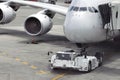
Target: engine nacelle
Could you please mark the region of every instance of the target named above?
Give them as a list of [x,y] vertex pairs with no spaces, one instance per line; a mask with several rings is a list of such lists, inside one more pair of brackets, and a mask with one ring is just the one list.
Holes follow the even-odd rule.
[[26,32],[30,35],[34,36],[41,35],[46,33],[51,29],[53,24],[52,25],[51,17],[50,19],[47,15],[41,14],[34,14],[30,16],[26,19],[24,26],[25,26],[25,28]]
[[0,24],[5,24],[10,22],[16,17],[16,13],[10,6],[4,5],[0,5]]

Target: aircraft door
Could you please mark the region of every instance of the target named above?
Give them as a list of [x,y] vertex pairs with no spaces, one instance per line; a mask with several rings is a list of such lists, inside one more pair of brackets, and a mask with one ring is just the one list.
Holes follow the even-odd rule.
[[115,6],[111,6],[111,13],[112,13],[111,17],[112,15],[111,19],[111,23],[113,23],[113,28],[116,29],[120,29],[120,6],[118,5],[113,5]]
[[110,23],[111,11],[111,9],[108,4],[101,4],[103,5],[99,5],[99,10],[102,18],[103,26],[104,28],[106,25],[106,24]]

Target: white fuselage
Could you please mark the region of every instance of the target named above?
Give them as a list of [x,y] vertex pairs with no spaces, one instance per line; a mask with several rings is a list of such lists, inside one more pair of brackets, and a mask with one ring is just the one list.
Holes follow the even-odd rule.
[[[64,25],[64,31],[67,38],[71,41],[77,43],[91,43],[98,42],[106,40],[106,29],[103,28],[103,24],[102,20],[98,7],[100,4],[104,4],[109,2],[112,0],[73,0],[71,4],[67,14],[66,17]],[[116,36],[118,34],[117,32]]]

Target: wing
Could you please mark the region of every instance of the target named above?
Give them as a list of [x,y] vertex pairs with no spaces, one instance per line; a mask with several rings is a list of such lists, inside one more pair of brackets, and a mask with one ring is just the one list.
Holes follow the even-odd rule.
[[64,15],[66,15],[67,11],[68,11],[68,7],[64,7],[62,6],[56,5],[45,3],[37,2],[31,1],[27,1],[15,0],[11,0],[7,2],[9,3],[7,4],[16,3],[21,5],[25,5],[34,7],[38,7],[48,9],[54,12]]

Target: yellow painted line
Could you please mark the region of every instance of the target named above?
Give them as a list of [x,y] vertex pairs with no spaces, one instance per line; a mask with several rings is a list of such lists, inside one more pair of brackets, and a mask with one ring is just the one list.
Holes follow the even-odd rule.
[[7,53],[2,53],[3,55],[7,55]]
[[37,67],[33,65],[29,66],[33,69],[37,69]]
[[20,63],[27,65],[29,64],[29,63],[25,61],[24,61]]
[[3,56],[1,53],[0,56]]
[[64,73],[62,74],[60,74],[50,80],[57,80],[61,78],[66,74]]
[[20,59],[19,58],[15,58],[16,61],[20,61]]
[[42,70],[41,70],[37,72],[35,73],[37,74],[47,74],[47,72]]
[[7,53],[1,53],[1,55],[5,56],[9,56],[8,55]]
[[[32,65],[30,65],[29,62],[23,61],[20,60],[22,59],[15,57],[8,55],[10,54],[5,53],[1,53],[0,56],[5,56],[16,60],[17,61],[18,61],[25,65],[29,65],[29,67],[33,69],[37,69],[39,67]],[[47,71],[39,70],[41,71],[36,72],[36,74],[49,74],[51,72]],[[63,76],[65,75],[59,75],[57,76],[51,80],[56,80],[62,77]]]

